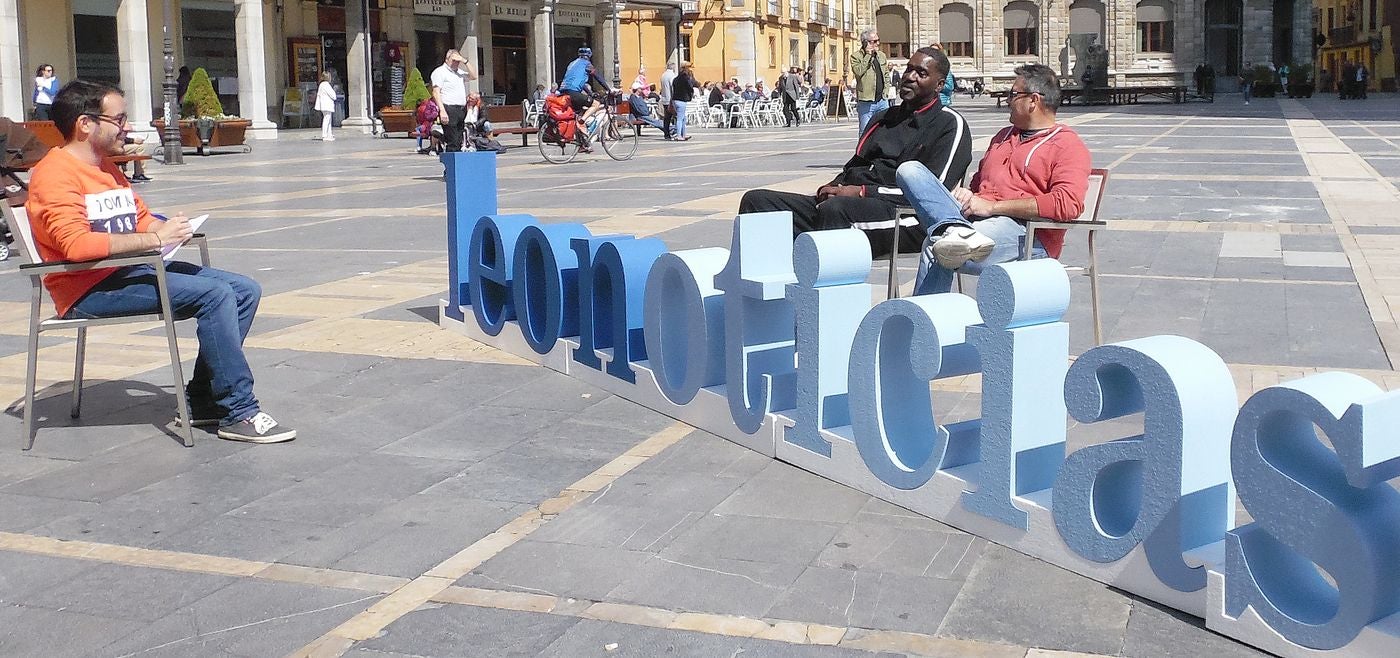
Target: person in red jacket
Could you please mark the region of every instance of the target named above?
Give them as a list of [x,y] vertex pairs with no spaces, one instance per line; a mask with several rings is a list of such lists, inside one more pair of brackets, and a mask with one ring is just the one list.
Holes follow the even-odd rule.
[[[915,294],[949,292],[955,272],[977,274],[987,265],[1021,259],[1026,231],[1020,220],[1046,218],[1058,221],[1075,221],[1083,211],[1092,157],[1080,137],[1069,127],[1055,121],[1062,92],[1053,70],[1039,63],[1017,67],[1015,81],[1008,95],[1011,125],[995,134],[969,186],[947,190],[939,179],[915,160],[901,164],[895,178],[928,231],[915,284]],[[1064,229],[1043,229],[1036,231],[1031,257],[1059,257],[1064,241]]]
[[[26,210],[42,261],[82,261],[156,250],[185,242],[193,233],[190,222],[182,213],[163,221],[153,215],[109,157],[121,154],[130,125],[122,90],[105,83],[76,80],[59,91],[52,106],[52,118],[66,144],[52,150],[33,168]],[[219,425],[219,438],[256,443],[291,441],[297,434],[262,411],[252,389],[254,381],[242,348],[258,306],[262,288],[246,276],[172,260],[164,265],[172,312],[178,318],[196,317],[199,352],[187,391],[193,425]],[[44,281],[61,317],[86,319],[160,312],[155,271],[150,264],[47,274]]]

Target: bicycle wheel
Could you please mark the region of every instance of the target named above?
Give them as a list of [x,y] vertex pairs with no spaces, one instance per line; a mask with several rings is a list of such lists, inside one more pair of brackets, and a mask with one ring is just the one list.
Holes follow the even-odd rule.
[[559,164],[567,163],[573,160],[578,151],[578,144],[573,140],[561,140],[553,126],[550,122],[545,122],[540,128],[537,134],[537,142],[541,155],[549,162]]
[[626,119],[619,117],[612,117],[611,121],[604,127],[600,134],[600,140],[605,151],[614,160],[623,161],[631,159],[635,153],[638,145],[637,133]]

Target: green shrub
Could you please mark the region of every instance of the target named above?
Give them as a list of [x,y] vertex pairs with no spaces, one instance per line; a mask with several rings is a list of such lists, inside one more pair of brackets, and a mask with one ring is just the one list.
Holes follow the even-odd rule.
[[409,73],[409,77],[403,95],[402,109],[411,110],[415,110],[420,102],[423,100],[431,98],[431,94],[426,85],[420,72],[416,67],[412,67]]
[[222,106],[206,71],[202,67],[194,70],[189,84],[181,105],[181,118],[220,117],[224,114]]

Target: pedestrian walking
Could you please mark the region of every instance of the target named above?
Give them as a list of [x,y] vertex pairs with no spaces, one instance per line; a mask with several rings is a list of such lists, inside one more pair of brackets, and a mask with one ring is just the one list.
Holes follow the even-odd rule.
[[673,86],[677,77],[676,64],[672,62],[667,64],[666,70],[662,74],[657,92],[659,96],[658,106],[662,114],[663,133],[664,139],[669,140],[673,138],[676,119],[672,106],[673,96]]
[[323,71],[320,76],[320,81],[318,86],[314,109],[322,113],[321,141],[335,141],[332,132],[332,118],[335,111],[336,93],[330,81],[331,77],[329,71]]
[[1244,68],[1240,72],[1238,76],[1239,87],[1243,97],[1243,105],[1249,105],[1251,97],[1254,80],[1254,71],[1251,63],[1246,63]]
[[801,116],[798,110],[798,100],[801,88],[800,84],[801,80],[798,67],[792,66],[790,70],[782,75],[778,82],[778,90],[781,96],[786,127],[801,125]]
[[692,72],[692,64],[688,61],[681,61],[680,68],[673,82],[672,89],[672,111],[675,116],[676,127],[674,139],[687,142],[690,138],[686,131],[687,127],[686,116],[687,104],[693,100],[695,89],[697,85]]

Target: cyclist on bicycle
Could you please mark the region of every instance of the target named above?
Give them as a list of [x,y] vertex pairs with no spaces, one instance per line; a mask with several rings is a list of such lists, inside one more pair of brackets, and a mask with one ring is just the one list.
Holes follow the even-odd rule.
[[579,126],[587,126],[589,119],[604,107],[589,92],[589,88],[595,84],[606,92],[612,92],[610,85],[597,74],[591,62],[592,50],[588,47],[581,47],[578,51],[578,58],[569,65],[559,86],[559,92],[568,95],[576,114],[579,114]]

